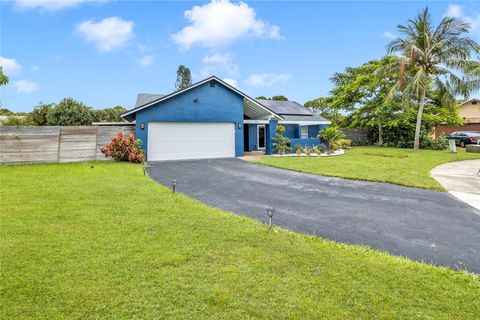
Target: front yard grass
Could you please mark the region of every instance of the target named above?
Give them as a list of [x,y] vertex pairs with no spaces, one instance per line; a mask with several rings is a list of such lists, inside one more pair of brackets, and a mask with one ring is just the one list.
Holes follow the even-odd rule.
[[211,208],[181,194],[175,194],[144,176],[139,165],[101,162],[91,163],[15,166],[0,167],[1,231],[0,257],[1,261],[0,319],[106,319],[158,319],[162,318],[185,319],[340,319],[478,319],[480,315],[480,278],[476,275],[418,263],[361,247],[346,245],[279,229],[270,230],[264,224]]
[[426,150],[414,151],[409,149],[374,147],[355,147],[346,151],[346,155],[326,158],[314,157],[264,157],[257,162],[272,166],[308,173],[352,179],[392,183],[407,186],[443,191],[445,190],[438,182],[431,177],[430,172],[433,168],[443,163],[455,161],[474,159],[480,159],[480,154],[466,153],[464,149],[458,148],[458,153],[454,154],[447,151],[438,151]]

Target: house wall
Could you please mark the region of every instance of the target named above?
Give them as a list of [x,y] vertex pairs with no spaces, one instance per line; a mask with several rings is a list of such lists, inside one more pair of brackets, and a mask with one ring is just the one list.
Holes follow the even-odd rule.
[[[237,94],[215,81],[215,86],[210,88],[210,83],[207,83],[145,109],[137,112],[136,117],[136,125],[135,132],[136,138],[141,140],[143,149],[147,151],[148,141],[148,122],[230,122],[235,123],[235,155],[238,157],[244,155],[243,110],[243,98]],[[145,128],[141,129],[141,123],[145,123]],[[239,129],[238,123],[242,124]],[[216,147],[212,144],[212,148]]]
[[464,119],[465,123],[480,123],[480,101],[478,100],[473,100],[461,106],[459,114],[460,118]]
[[254,151],[258,150],[257,142],[257,125],[255,124],[249,124],[248,127],[249,133],[249,137],[248,135],[249,141],[248,150],[250,151]]
[[[318,138],[319,131],[322,130],[328,126],[327,124],[323,125],[308,125],[308,139],[302,139],[301,137],[300,126],[297,124],[284,124],[285,130],[284,136],[290,138],[290,146],[294,149],[296,145],[300,145],[303,147],[309,147],[316,146],[322,143],[326,144],[325,141]],[[274,128],[272,139],[276,133],[276,128]],[[273,151],[273,145],[272,148]]]

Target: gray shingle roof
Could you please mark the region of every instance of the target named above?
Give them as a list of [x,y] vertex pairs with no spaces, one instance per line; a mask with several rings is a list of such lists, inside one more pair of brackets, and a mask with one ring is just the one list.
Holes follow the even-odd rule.
[[312,114],[311,116],[293,115],[282,115],[282,116],[285,120],[286,121],[327,121],[327,119],[326,119],[321,116],[316,114]]
[[161,98],[165,96],[166,95],[158,94],[150,94],[140,93],[139,95],[138,93],[137,99],[135,104],[135,108],[137,108],[144,105]]
[[304,115],[311,116],[312,112],[300,104],[294,101],[287,101],[265,100],[256,100],[261,104],[277,114],[282,115]]

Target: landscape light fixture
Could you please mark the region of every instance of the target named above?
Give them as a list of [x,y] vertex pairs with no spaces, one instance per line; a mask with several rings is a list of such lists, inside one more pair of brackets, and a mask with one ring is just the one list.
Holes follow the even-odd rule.
[[267,208],[267,215],[269,218],[269,226],[272,227],[272,219],[276,212],[276,209],[274,208]]
[[175,193],[176,191],[176,187],[177,181],[175,180],[171,180],[172,188],[172,192]]

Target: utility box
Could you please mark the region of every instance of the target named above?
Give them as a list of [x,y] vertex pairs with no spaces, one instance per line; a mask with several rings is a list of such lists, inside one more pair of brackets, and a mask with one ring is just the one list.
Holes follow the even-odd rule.
[[455,153],[457,152],[456,147],[456,143],[454,139],[450,139],[448,140],[450,152]]

